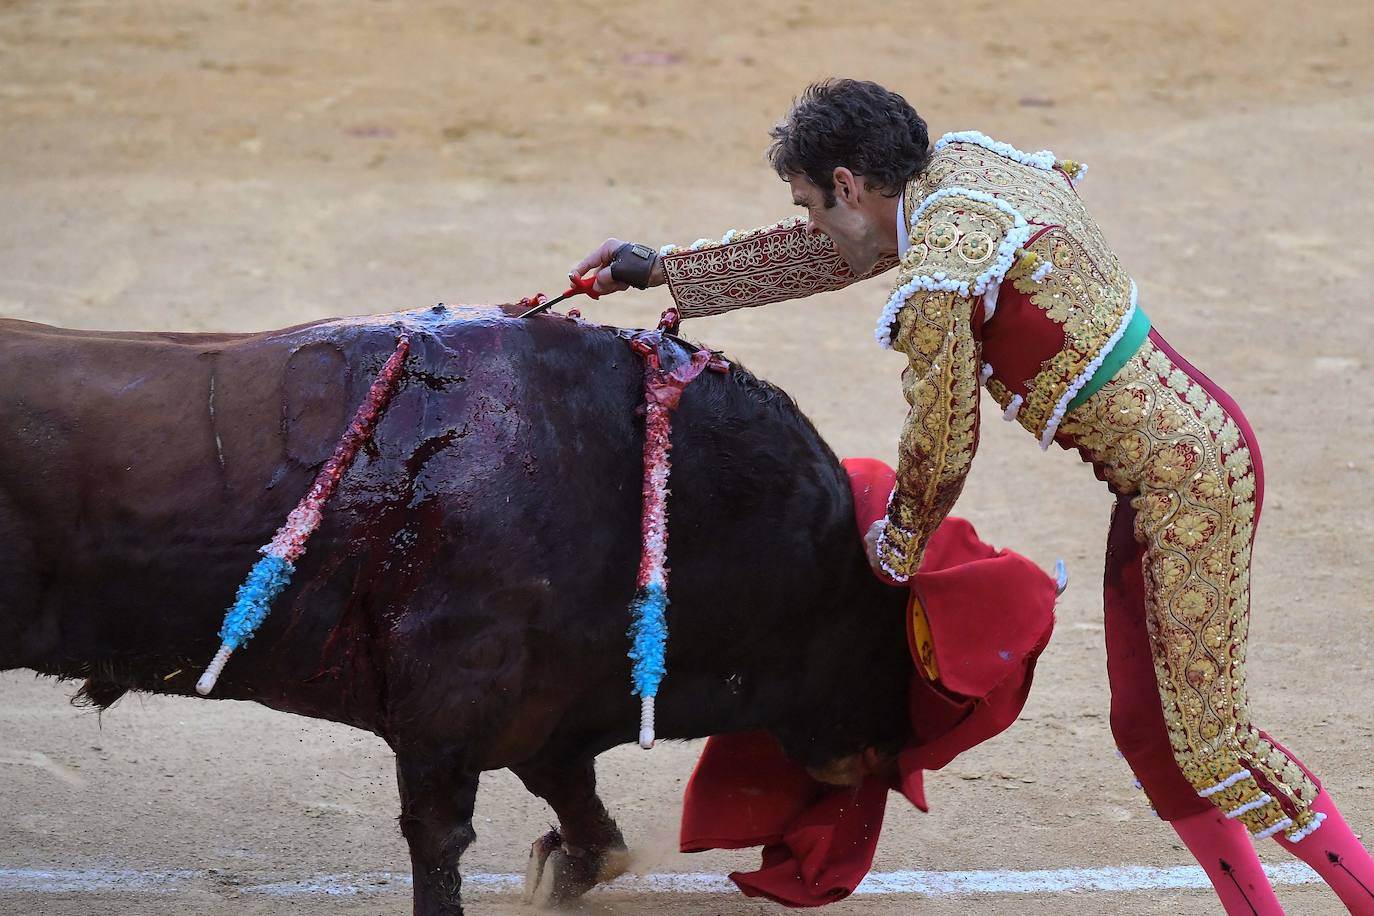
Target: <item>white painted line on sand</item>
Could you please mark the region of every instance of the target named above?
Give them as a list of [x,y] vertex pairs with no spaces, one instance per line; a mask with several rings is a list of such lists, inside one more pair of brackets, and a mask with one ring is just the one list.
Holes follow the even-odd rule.
[[[282,897],[342,896],[410,893],[410,874],[386,872],[321,875],[292,879],[283,876],[211,870],[140,870],[136,869],[0,868],[0,893],[54,894],[59,893],[91,893],[174,894],[196,889]],[[1076,869],[955,871],[898,871],[870,874],[856,890],[859,895],[911,895],[927,897],[1021,894],[1107,893],[1208,887],[1204,872],[1196,866],[1167,867],[1124,866]],[[644,894],[720,894],[737,892],[735,886],[724,876],[701,873],[661,873],[625,876],[605,887],[610,890]],[[464,890],[475,893],[513,893],[522,890],[524,875],[474,873],[463,876]],[[1316,873],[1300,862],[1265,867],[1275,885],[1297,885],[1321,882]]]

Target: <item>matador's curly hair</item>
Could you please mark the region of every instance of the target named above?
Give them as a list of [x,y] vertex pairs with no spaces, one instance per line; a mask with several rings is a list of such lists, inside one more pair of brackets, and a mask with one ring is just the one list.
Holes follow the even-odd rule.
[[797,174],[805,175],[825,193],[825,206],[835,206],[833,169],[843,166],[864,179],[865,186],[893,197],[902,192],[908,181],[926,167],[931,153],[926,123],[903,97],[873,82],[848,79],[829,79],[809,85],[794,103],[786,118],[769,132],[773,141],[768,153],[769,162],[783,180]]

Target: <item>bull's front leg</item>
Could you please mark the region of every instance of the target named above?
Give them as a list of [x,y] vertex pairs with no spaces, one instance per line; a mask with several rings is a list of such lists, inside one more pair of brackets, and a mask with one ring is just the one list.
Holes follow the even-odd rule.
[[414,750],[397,750],[397,770],[402,809],[400,827],[410,849],[414,887],[414,916],[462,916],[460,857],[475,838],[472,820],[479,774],[464,771],[458,762],[457,755]]
[[54,674],[53,661],[62,633],[56,608],[42,614],[41,583],[34,533],[4,489],[0,487],[0,580],[0,671],[18,667],[29,667]]
[[559,827],[533,843],[526,880],[526,898],[537,905],[555,908],[572,902],[597,884],[613,880],[628,869],[629,855],[622,834],[597,794],[594,761],[541,760],[512,769],[530,791],[548,802],[558,818]]

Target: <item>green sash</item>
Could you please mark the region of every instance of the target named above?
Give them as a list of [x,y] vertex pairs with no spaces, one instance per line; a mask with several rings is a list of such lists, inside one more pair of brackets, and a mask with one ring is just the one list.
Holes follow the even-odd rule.
[[1080,391],[1068,404],[1066,412],[1073,410],[1085,402],[1111,379],[1141,347],[1148,337],[1151,326],[1148,316],[1141,310],[1137,308],[1123,335],[1106,355],[1102,364]]

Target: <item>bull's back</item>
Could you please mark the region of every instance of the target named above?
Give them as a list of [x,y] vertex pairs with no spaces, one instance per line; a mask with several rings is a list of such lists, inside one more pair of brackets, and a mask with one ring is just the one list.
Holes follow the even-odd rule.
[[437,320],[427,311],[396,316],[327,322],[253,335],[144,334],[73,331],[14,321],[0,322],[0,384],[7,396],[0,408],[0,483],[24,492],[27,511],[69,530],[75,522],[115,517],[129,531],[200,534],[253,539],[278,523],[331,452],[401,334],[411,337],[411,351],[400,388],[342,490],[363,503],[375,488],[402,485],[422,493],[444,484],[423,474],[443,448],[470,439],[471,475],[490,475],[492,461],[526,437],[521,361],[541,358],[509,330],[501,312],[464,312],[462,318]]

